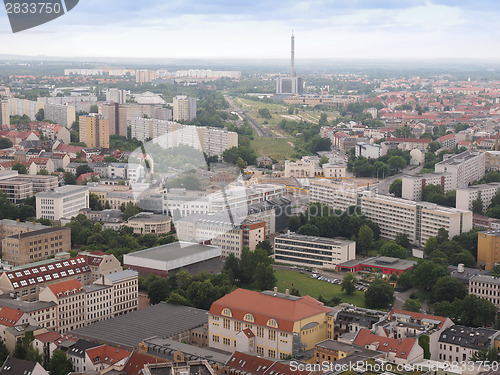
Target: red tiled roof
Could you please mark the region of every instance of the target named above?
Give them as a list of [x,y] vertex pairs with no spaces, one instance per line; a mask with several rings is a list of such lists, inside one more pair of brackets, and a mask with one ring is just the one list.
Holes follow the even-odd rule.
[[95,172],[88,172],[90,173],[85,173],[80,175],[77,179],[77,182],[79,182],[83,181],[92,176],[99,176],[99,173]]
[[404,310],[398,309],[392,309],[390,313],[389,320],[392,320],[392,316],[394,313],[399,314],[411,316],[413,319],[418,320],[427,319],[431,320],[440,321],[439,329],[440,327],[441,329],[443,325],[448,318],[439,316],[425,314],[423,313],[412,312]]
[[37,335],[35,335],[35,338],[43,342],[53,342],[60,339],[62,336],[57,332],[53,331],[49,331],[49,332],[42,333]]
[[110,365],[116,364],[118,362],[131,355],[131,352],[119,348],[115,348],[111,346],[107,345],[104,345],[97,347],[86,350],[86,354],[94,365],[96,364],[103,363]]
[[77,153],[81,152],[84,148],[83,147],[68,145],[62,143],[57,146],[56,150],[62,152],[73,152]]
[[396,358],[407,358],[410,352],[417,343],[415,339],[410,338],[406,338],[402,340],[380,336],[372,334],[369,330],[365,329],[361,329],[358,333],[353,343],[355,345],[366,347],[371,344],[376,344],[376,350],[388,353],[396,353]]
[[2,307],[0,310],[0,325],[11,327],[15,326],[19,320],[24,314],[22,311],[13,309],[8,307]]
[[449,134],[448,134],[438,138],[437,140],[438,142],[442,141],[441,142],[455,138],[455,134],[451,133]]
[[285,375],[306,375],[310,373],[307,371],[293,371],[290,365],[282,362],[278,362],[274,360],[236,351],[235,351],[228,360],[225,365],[226,369],[231,371],[240,371],[243,373],[255,375],[259,374],[264,375],[279,373]]
[[248,313],[253,314],[255,325],[266,326],[269,319],[275,319],[280,330],[288,332],[293,332],[294,323],[303,319],[322,313],[331,311],[322,304],[322,303],[309,296],[305,296],[299,299],[295,300],[268,295],[240,288],[228,294],[212,303],[210,310],[211,314],[222,316],[222,312],[224,308],[230,308],[233,319],[243,321],[244,316]]
[[124,372],[128,375],[138,375],[143,369],[145,364],[164,363],[167,361],[164,359],[136,352],[133,352],[127,361],[123,369]]
[[68,280],[64,281],[54,284],[48,286],[48,287],[53,293],[57,298],[61,293],[63,297],[64,296],[83,292],[83,286],[78,280],[74,279],[72,280]]
[[249,338],[255,337],[255,336],[252,331],[248,328],[245,328],[242,332]]
[[404,143],[402,142],[415,143],[428,143],[432,141],[432,139],[428,139],[410,138],[387,138],[387,141],[390,142],[397,142]]
[[85,256],[78,256],[71,259],[56,261],[35,266],[26,265],[26,267],[8,271],[4,273],[11,283],[14,290],[22,288],[31,285],[35,285],[49,281],[58,280],[62,281],[67,277],[69,277],[91,271],[90,270]]

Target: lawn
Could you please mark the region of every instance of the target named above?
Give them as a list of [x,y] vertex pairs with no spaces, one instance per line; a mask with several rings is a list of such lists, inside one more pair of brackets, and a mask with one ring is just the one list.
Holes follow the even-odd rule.
[[263,138],[254,137],[256,138],[251,142],[251,147],[257,154],[257,156],[267,156],[277,160],[281,160],[290,159],[294,152],[294,148],[288,143],[293,141],[289,139]]
[[364,292],[356,291],[353,295],[349,296],[341,291],[341,285],[333,284],[311,278],[310,273],[300,273],[295,271],[278,269],[274,271],[277,279],[277,284],[279,292],[285,292],[285,289],[295,288],[299,290],[301,295],[309,295],[315,298],[319,298],[319,295],[328,300],[335,296],[341,297],[342,302],[346,302],[360,307],[364,307]]

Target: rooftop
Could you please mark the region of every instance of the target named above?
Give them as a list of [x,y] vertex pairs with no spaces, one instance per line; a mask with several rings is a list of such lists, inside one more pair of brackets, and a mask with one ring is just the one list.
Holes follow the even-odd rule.
[[417,343],[415,339],[410,338],[406,338],[402,340],[380,336],[372,334],[369,330],[365,329],[361,329],[356,336],[353,344],[363,347],[375,346],[375,350],[376,350],[388,353],[389,352],[393,352],[397,358],[407,358],[410,352]]
[[316,344],[316,348],[317,347],[323,348],[331,350],[348,352],[349,351],[354,350],[354,349],[353,345],[330,339],[326,339]]
[[27,313],[28,313],[45,309],[55,307],[57,303],[53,302],[35,301],[36,302],[21,301],[16,299],[6,298],[0,298],[0,306],[4,306]]
[[22,239],[32,237],[34,237],[47,234],[52,233],[64,231],[70,231],[70,229],[65,227],[48,227],[50,228],[45,228],[33,231],[23,233],[16,235],[10,236],[10,238],[17,238]]
[[497,285],[500,285],[500,278],[492,276],[485,275],[481,275],[477,274],[479,275],[475,275],[470,278],[470,281],[485,283]]
[[410,260],[388,257],[382,256],[377,256],[377,257],[366,259],[361,263],[366,266],[381,267],[388,267],[393,269],[402,270],[406,270],[416,265],[418,262]]
[[454,325],[442,332],[438,342],[448,343],[477,350],[486,349],[490,346],[492,339],[500,334],[500,331],[484,328],[474,328],[456,325]]
[[31,375],[33,372],[37,363],[8,356],[3,365],[0,371],[1,374],[16,375]]
[[171,243],[127,254],[127,257],[134,257],[143,258],[161,261],[170,261],[187,257],[204,252],[213,250],[218,248],[214,246],[202,245],[195,243],[181,241]]
[[331,245],[338,246],[348,245],[353,243],[353,241],[341,239],[337,239],[321,237],[303,235],[292,233],[288,234],[283,234],[275,238],[278,239],[288,239],[292,240],[308,242],[312,242]]
[[54,190],[46,192],[41,192],[37,194],[36,195],[37,198],[50,198],[63,197],[78,193],[88,192],[89,188],[86,186],[66,185],[54,189]]
[[106,278],[112,281],[118,281],[126,279],[133,277],[137,277],[138,276],[138,272],[131,270],[126,270],[122,271],[105,275]]

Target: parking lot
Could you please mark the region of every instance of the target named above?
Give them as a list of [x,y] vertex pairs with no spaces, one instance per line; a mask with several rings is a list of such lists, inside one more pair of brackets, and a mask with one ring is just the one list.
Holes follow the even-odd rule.
[[[295,266],[291,266],[290,269],[298,271],[302,273],[311,273],[311,278],[312,278],[329,283],[334,284],[341,285],[343,278],[341,274],[334,275],[326,275],[323,271],[323,274],[316,270],[312,270],[305,268]],[[367,286],[361,279],[355,286],[356,290],[364,292],[367,290]]]

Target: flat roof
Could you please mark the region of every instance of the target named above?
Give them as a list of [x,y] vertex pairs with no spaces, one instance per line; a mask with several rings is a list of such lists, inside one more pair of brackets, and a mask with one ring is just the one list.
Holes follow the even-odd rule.
[[216,246],[202,245],[195,243],[180,241],[171,243],[127,254],[127,257],[133,257],[164,261],[170,261],[187,257],[193,255],[212,250],[217,248]]
[[401,270],[405,270],[414,266],[418,263],[415,261],[390,257],[378,256],[379,257],[370,258],[362,262],[361,264],[366,266],[377,267],[384,267]]
[[354,242],[349,240],[334,238],[330,238],[314,236],[301,235],[299,234],[292,233],[288,234],[283,234],[275,238],[278,239],[288,239],[307,242],[312,242],[329,244],[334,245],[345,245],[350,244]]
[[21,233],[16,235],[11,236],[8,238],[26,238],[33,237],[50,233],[62,231],[70,231],[70,228],[62,227],[48,227],[50,228],[45,228],[33,231]]
[[99,343],[103,342],[110,344],[132,349],[136,349],[140,343],[146,339],[154,337],[170,337],[174,335],[203,325],[208,322],[208,311],[186,306],[175,305],[162,302],[161,303],[142,309],[99,322],[82,327],[72,331],[70,335],[79,338]]
[[500,278],[494,277],[495,276],[479,275],[475,275],[470,278],[470,281],[480,282],[492,284],[496,285],[500,285]]
[[0,306],[4,307],[8,307],[16,310],[18,309],[26,313],[37,311],[48,308],[52,308],[58,305],[54,302],[36,301],[34,302],[22,301],[10,298],[4,295],[4,298],[0,298]]
[[86,186],[66,185],[53,189],[55,190],[45,192],[41,192],[37,194],[36,195],[37,198],[40,197],[52,198],[57,197],[62,197],[85,191],[89,191],[89,188]]

